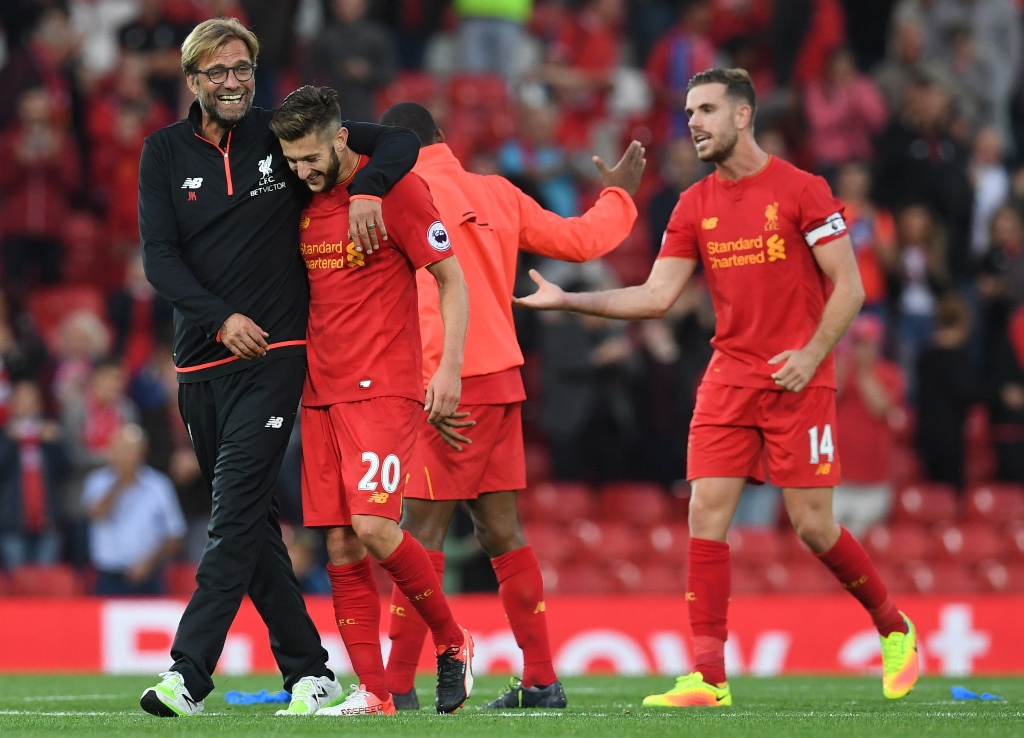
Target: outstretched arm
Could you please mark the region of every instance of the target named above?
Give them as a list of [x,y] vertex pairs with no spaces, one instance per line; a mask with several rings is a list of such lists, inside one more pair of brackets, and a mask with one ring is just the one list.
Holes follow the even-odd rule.
[[825,306],[822,317],[813,336],[804,347],[784,351],[769,360],[770,365],[782,364],[781,368],[771,376],[779,387],[792,392],[799,392],[810,382],[819,365],[835,347],[859,311],[864,301],[864,291],[849,235],[823,245],[814,247],[813,254],[819,266],[834,285],[834,289]]
[[438,283],[440,311],[444,327],[444,346],[439,366],[427,387],[424,409],[429,413],[428,421],[435,424],[456,412],[461,394],[461,376],[465,340],[468,327],[469,311],[468,293],[461,268],[456,258],[452,256],[425,267]]
[[597,258],[613,250],[627,238],[637,217],[637,208],[632,198],[638,189],[646,165],[645,150],[639,142],[633,141],[615,166],[609,169],[598,156],[592,157],[606,188],[593,206],[579,217],[563,218],[542,208],[538,203],[519,190],[515,190],[520,212],[520,248],[525,251],[560,260],[581,262]]
[[631,320],[663,317],[678,297],[696,268],[697,259],[666,257],[656,261],[646,282],[642,285],[605,291],[585,293],[567,293],[545,279],[535,270],[530,270],[530,277],[540,286],[534,294],[521,298],[513,298],[514,306],[540,310],[564,310],[608,318]]

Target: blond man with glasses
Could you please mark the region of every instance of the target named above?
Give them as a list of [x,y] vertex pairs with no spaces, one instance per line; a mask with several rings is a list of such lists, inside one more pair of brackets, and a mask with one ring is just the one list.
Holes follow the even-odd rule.
[[[308,194],[287,164],[268,125],[274,111],[253,107],[259,44],[255,36],[235,19],[213,19],[199,24],[182,44],[182,70],[195,99],[187,118],[148,137],[140,163],[139,221],[146,277],[175,308],[174,359],[179,379],[179,406],[213,499],[209,538],[196,575],[197,587],[182,617],[171,651],[173,664],[141,698],[143,710],[162,717],[197,715],[214,686],[212,675],[243,597],[247,593],[269,629],[272,650],[293,699],[282,715],[310,715],[343,699],[342,689],[326,665],[327,655],[307,611],[281,536],[274,488],[303,387],[309,287],[299,248],[300,215]],[[351,148],[372,158],[347,186],[353,202],[348,223],[353,248],[369,253],[387,236],[381,218],[381,197],[415,164],[419,143],[412,132],[346,121]]]

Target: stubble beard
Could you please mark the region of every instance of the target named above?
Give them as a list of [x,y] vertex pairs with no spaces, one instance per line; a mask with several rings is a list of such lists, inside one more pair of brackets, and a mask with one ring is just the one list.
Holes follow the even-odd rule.
[[242,104],[238,113],[231,117],[225,116],[220,112],[216,94],[207,90],[200,85],[198,89],[197,98],[203,112],[212,123],[224,128],[229,128],[236,124],[246,116],[251,109],[254,95],[254,91],[247,88],[242,88]]
[[702,161],[717,164],[721,163],[728,159],[733,153],[738,141],[738,132],[733,131],[731,138],[725,144],[720,147],[715,146],[712,150],[702,157],[697,155]]
[[330,149],[330,157],[327,169],[323,172],[324,180],[324,186],[321,192],[328,193],[334,188],[338,181],[338,176],[340,172],[340,160],[333,146]]

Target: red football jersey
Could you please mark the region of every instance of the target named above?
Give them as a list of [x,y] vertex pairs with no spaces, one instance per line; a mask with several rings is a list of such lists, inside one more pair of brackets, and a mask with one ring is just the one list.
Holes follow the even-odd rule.
[[[784,350],[801,348],[811,339],[821,319],[831,284],[813,258],[812,249],[846,235],[842,204],[834,198],[824,179],[803,171],[772,156],[760,172],[734,182],[711,174],[682,193],[665,232],[659,257],[701,258],[718,320],[712,344],[714,353],[703,379],[725,385],[779,389],[770,376],[782,365],[768,365],[768,360]],[[808,386],[835,387],[834,357],[830,354],[822,363]]]
[[310,300],[307,339],[308,368],[302,402],[306,406],[323,406],[384,396],[404,397],[423,403],[422,358],[415,270],[453,255],[451,243],[423,179],[410,172],[382,200],[382,214],[389,238],[371,256],[359,251],[346,236],[349,223],[349,195],[343,183],[313,197],[300,222],[300,248],[309,274]]

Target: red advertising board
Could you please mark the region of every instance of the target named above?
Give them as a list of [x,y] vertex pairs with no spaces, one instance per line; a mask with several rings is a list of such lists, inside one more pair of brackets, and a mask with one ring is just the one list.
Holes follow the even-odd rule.
[[[0,672],[58,672],[157,673],[169,667],[168,650],[185,602],[177,599],[54,599],[0,599]],[[777,596],[769,597],[735,597],[731,602],[727,661],[731,674],[830,673],[862,673],[880,670],[878,638],[867,616],[851,598],[840,596]],[[563,675],[596,673],[677,675],[691,670],[691,656],[685,601],[676,597],[562,596],[548,599],[547,613],[556,670]],[[924,672],[951,675],[1024,673],[1024,648],[1021,625],[1024,620],[1024,596],[901,596],[900,604],[918,625]],[[458,620],[475,634],[477,673],[518,673],[522,660],[496,596],[460,596],[451,600]],[[274,672],[266,630],[251,603],[246,600],[229,635],[219,668],[224,673]],[[329,598],[311,597],[307,603],[338,672],[350,671]],[[386,612],[382,619],[382,649],[389,650]],[[426,672],[434,669],[427,650],[421,665]]]

